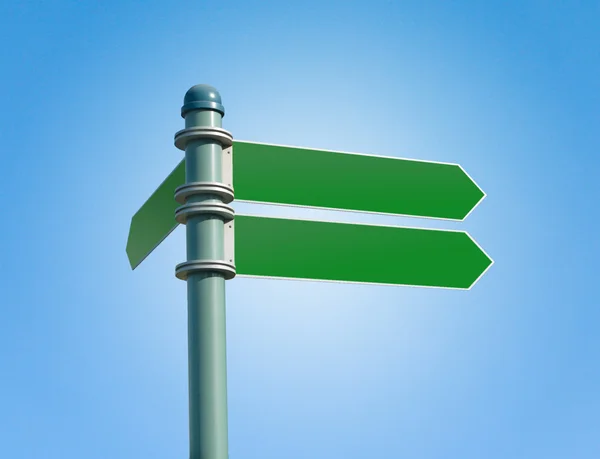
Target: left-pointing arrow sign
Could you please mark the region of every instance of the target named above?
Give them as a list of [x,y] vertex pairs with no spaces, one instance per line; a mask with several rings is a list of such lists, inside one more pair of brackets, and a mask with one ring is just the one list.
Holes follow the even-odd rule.
[[175,218],[175,210],[181,205],[174,200],[175,189],[185,182],[185,160],[181,162],[163,182],[132,218],[126,249],[127,255],[132,269],[135,269],[178,225]]

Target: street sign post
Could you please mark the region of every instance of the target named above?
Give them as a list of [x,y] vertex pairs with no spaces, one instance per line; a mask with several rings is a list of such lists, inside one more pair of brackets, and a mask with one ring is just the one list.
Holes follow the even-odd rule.
[[208,85],[197,85],[187,90],[181,112],[186,128],[175,134],[175,146],[185,152],[185,157],[132,218],[126,251],[133,270],[180,224],[185,224],[187,260],[176,267],[175,275],[188,283],[188,340],[190,459],[228,459],[226,349],[225,342],[225,281],[239,275],[262,277],[468,289],[487,271],[493,262],[466,232],[340,223],[235,215],[229,204],[235,199],[242,201],[455,220],[464,220],[486,195],[459,165],[365,155],[247,142],[233,141],[232,135],[221,127],[224,110],[218,90]]
[[219,93],[211,86],[199,85],[193,87],[186,93],[181,113],[185,120],[185,128],[175,134],[175,146],[185,151],[185,183],[173,190],[176,201],[183,205],[177,209],[175,216],[178,222],[186,225],[187,261],[176,266],[176,277],[187,281],[188,301],[188,362],[190,459],[228,459],[226,355],[225,280],[235,276],[235,266],[224,259],[224,225],[233,219],[233,209],[226,205],[234,199],[231,185],[223,183],[223,148],[231,145],[232,135],[221,127],[224,110]]

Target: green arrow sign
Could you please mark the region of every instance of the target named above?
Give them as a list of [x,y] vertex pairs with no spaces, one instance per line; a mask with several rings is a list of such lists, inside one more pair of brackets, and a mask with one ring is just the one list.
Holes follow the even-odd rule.
[[237,215],[234,220],[235,244],[235,262],[237,275],[299,279],[340,281],[351,282],[469,289],[483,274],[494,263],[466,232],[365,225],[260,217]]
[[175,211],[180,205],[174,200],[174,190],[185,182],[185,164],[183,160],[163,182],[132,218],[126,249],[130,264],[133,270],[179,225],[175,220]]
[[[233,143],[233,184],[236,201],[258,202],[403,215],[462,220],[486,196],[459,165],[344,153],[237,141]],[[185,182],[185,162],[182,161],[152,195],[132,219],[126,251],[133,269],[177,226],[173,215],[179,205],[174,199],[174,189]]]
[[402,159],[246,142],[234,142],[233,173],[236,200],[333,209],[458,220],[462,220],[486,196],[459,165]]

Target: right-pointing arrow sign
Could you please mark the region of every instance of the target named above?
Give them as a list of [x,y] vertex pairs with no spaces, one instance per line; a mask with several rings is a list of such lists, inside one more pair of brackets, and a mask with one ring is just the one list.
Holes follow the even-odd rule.
[[[233,141],[233,163],[224,168],[232,173],[236,201],[256,202],[321,208],[458,220],[463,220],[486,195],[459,165],[375,156],[239,141]],[[173,215],[179,205],[174,198],[175,189],[185,183],[185,160],[178,165],[132,218],[127,248],[127,253],[133,269],[178,225]],[[230,150],[222,158],[224,164],[231,161]],[[462,236],[448,236],[450,241]],[[428,231],[426,238],[433,238]]]
[[457,220],[463,220],[486,195],[459,165],[321,150],[238,141],[234,142],[233,170],[235,199],[241,201],[270,203],[389,214]]
[[493,263],[491,259],[466,232],[326,222],[237,215],[233,223],[235,238],[235,264],[238,275],[247,276],[399,285],[469,289]]

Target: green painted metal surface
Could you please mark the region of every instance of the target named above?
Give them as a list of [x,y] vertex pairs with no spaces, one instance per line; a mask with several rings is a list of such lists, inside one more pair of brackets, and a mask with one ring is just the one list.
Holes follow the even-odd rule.
[[162,183],[132,218],[126,248],[126,252],[132,269],[136,268],[179,224],[175,221],[175,211],[180,205],[174,200],[174,192],[177,187],[185,183],[185,161],[183,160],[178,166]]
[[485,195],[461,168],[456,165],[355,154],[245,142],[234,142],[233,155],[234,184],[236,200],[348,210],[446,219],[463,220]]
[[235,219],[235,260],[237,275],[300,279],[337,281],[466,289],[470,288],[493,262],[470,237],[466,232],[462,232],[310,221],[237,215]]
[[[233,183],[236,201],[260,202],[359,211],[462,220],[485,196],[483,192],[458,165],[445,164],[362,155],[234,141],[233,146]],[[177,226],[173,216],[178,205],[173,198],[174,189],[185,182],[185,161],[184,159],[133,217],[126,251],[133,269]]]

